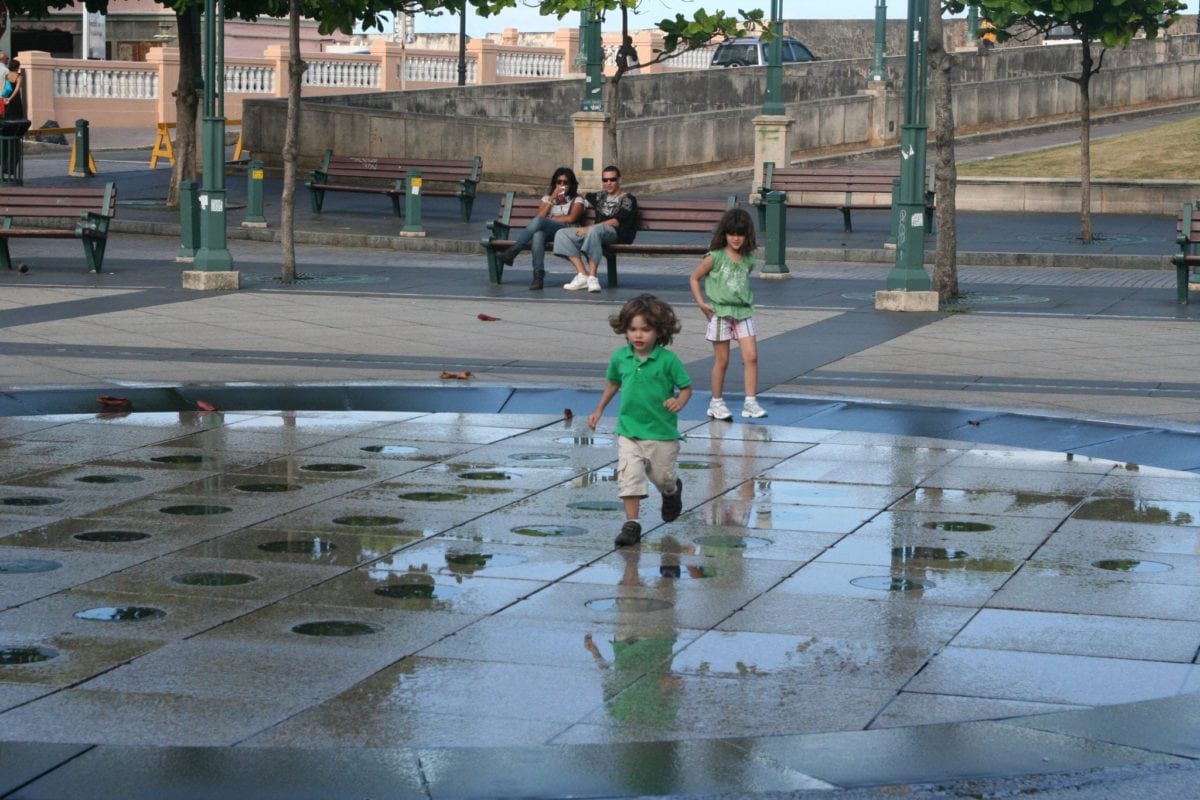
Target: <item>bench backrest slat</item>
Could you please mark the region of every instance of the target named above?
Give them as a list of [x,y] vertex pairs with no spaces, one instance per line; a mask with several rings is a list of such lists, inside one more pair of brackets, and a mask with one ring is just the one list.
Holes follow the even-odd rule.
[[[724,201],[684,201],[680,200],[638,199],[639,230],[647,231],[694,232],[711,232],[726,210],[734,206],[735,201],[731,199]],[[510,226],[511,230],[519,230],[535,217],[541,204],[540,198],[513,196],[510,201],[507,196],[502,198],[496,219]],[[586,225],[594,222],[594,209],[588,208],[579,224]],[[507,209],[507,221],[505,215]]]
[[478,180],[482,165],[481,156],[463,160],[377,157],[371,156],[335,156],[332,150],[327,150],[321,171],[332,177],[346,177],[385,180],[404,180],[409,170],[418,170],[425,181],[454,182],[462,180]]
[[6,187],[0,195],[0,217],[31,217],[78,218],[85,211],[109,217],[115,216],[117,191],[115,183],[109,182],[102,187],[49,189],[41,188]]

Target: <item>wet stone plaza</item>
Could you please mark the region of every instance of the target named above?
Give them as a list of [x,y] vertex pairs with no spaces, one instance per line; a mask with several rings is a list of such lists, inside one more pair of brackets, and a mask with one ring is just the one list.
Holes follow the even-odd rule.
[[[466,796],[470,772],[477,796],[501,796],[509,779],[530,792],[528,772],[549,746],[562,787],[632,794],[720,789],[798,790],[974,773],[982,759],[1035,759],[1046,772],[1128,763],[1174,762],[1177,756],[1059,734],[1080,712],[1145,701],[1173,702],[1200,688],[1200,490],[1197,475],[1091,457],[957,441],[813,428],[683,420],[684,515],[660,524],[657,494],[643,503],[644,544],[619,550],[612,545],[623,517],[616,493],[613,417],[592,433],[580,416],[380,412],[182,412],[0,417],[0,741],[35,752],[102,743],[146,767],[150,751],[218,746],[225,775],[248,753],[273,753],[279,773],[305,775],[303,751],[390,753],[371,761],[395,796]],[[838,744],[848,734],[872,736],[878,763]]]

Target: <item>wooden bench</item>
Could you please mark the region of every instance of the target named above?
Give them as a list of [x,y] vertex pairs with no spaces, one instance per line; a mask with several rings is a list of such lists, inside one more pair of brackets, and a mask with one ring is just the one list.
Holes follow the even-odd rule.
[[[853,233],[851,215],[852,210],[891,210],[893,203],[893,183],[900,175],[899,170],[891,169],[803,168],[777,167],[773,162],[764,162],[763,182],[752,201],[759,208],[759,230],[766,230],[766,194],[772,191],[786,192],[785,204],[790,207],[807,208],[831,208],[843,212],[844,232]],[[926,214],[926,229],[931,230],[933,203],[933,193],[927,189],[925,194]]]
[[[116,211],[116,184],[110,182],[101,187],[79,188],[45,188],[5,187],[0,194],[0,264],[12,270],[8,241],[15,238],[76,238],[81,240],[89,269],[97,273],[101,271],[110,221]],[[47,223],[53,220],[74,220],[74,227],[51,227]],[[26,224],[14,224],[15,219],[22,219]]]
[[[469,222],[482,167],[481,156],[468,160],[446,160],[360,156],[336,156],[331,149],[326,151],[321,169],[313,170],[309,187],[313,213],[321,213],[325,193],[329,191],[381,194],[388,196],[392,200],[394,216],[400,217],[403,213],[401,199],[405,194],[405,183],[409,170],[418,171],[422,180],[421,195],[455,197],[459,198],[463,220]],[[430,188],[429,183],[448,184],[442,188]]]
[[1177,300],[1179,304],[1188,304],[1190,275],[1192,268],[1200,268],[1200,209],[1194,203],[1185,203],[1177,220],[1177,242],[1181,249],[1179,254],[1173,256],[1172,261],[1176,268]]
[[[621,254],[652,255],[690,255],[701,256],[708,252],[713,231],[724,213],[737,205],[737,198],[731,194],[726,200],[675,200],[651,198],[637,198],[639,240],[629,244],[609,244],[604,247],[607,270],[607,285],[612,288],[618,287],[617,256]],[[535,217],[541,200],[534,197],[517,197],[514,192],[508,192],[501,199],[497,218],[487,224],[488,234],[480,240],[486,254],[490,282],[497,284],[501,282],[504,266],[498,256],[499,252],[514,244],[513,236]],[[689,243],[675,243],[647,240],[641,235],[645,232],[686,233],[695,235]],[[588,208],[578,226],[594,224],[594,209]],[[547,255],[551,255],[551,244],[547,242]]]

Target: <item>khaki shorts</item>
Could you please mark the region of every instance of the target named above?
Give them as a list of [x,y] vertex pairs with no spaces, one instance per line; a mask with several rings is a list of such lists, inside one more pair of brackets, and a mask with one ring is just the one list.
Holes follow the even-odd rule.
[[660,492],[673,492],[676,484],[676,464],[680,447],[679,440],[666,441],[634,439],[618,435],[618,460],[617,477],[619,497],[646,497],[648,493],[648,482],[653,482]]

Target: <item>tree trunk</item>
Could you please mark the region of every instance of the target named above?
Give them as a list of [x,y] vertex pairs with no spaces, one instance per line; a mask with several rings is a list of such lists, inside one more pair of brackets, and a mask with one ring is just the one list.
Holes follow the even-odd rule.
[[956,63],[953,55],[946,50],[940,0],[928,0],[928,38],[931,94],[935,111],[935,160],[936,242],[933,278],[933,288],[938,294],[940,303],[959,296],[956,258],[956,183],[957,177],[954,142],[956,129],[953,111],[951,72]]
[[[604,135],[606,142],[606,148],[612,163],[620,165],[620,161],[617,140],[617,125],[621,112],[621,90],[620,86],[622,74],[619,67],[618,72],[611,78],[604,81],[603,92],[603,105],[606,116]],[[600,165],[601,169],[606,165]]]
[[306,65],[301,56],[299,36],[300,18],[300,0],[289,0],[289,35],[288,98],[284,142],[282,155],[283,173],[283,183],[281,199],[281,282],[290,284],[296,280],[295,240],[294,235],[295,196],[300,115],[301,84]]
[[1090,243],[1092,239],[1092,224],[1090,204],[1090,78],[1093,73],[1093,64],[1090,34],[1084,30],[1082,37],[1082,69],[1079,84],[1081,112],[1080,142],[1081,148],[1081,238],[1084,243]]
[[166,201],[167,208],[179,208],[179,184],[184,180],[195,180],[199,177],[197,137],[198,107],[200,100],[200,70],[199,55],[200,39],[199,10],[193,9],[176,16],[180,58],[180,66],[177,87],[174,93],[177,123],[174,146],[175,158]]

